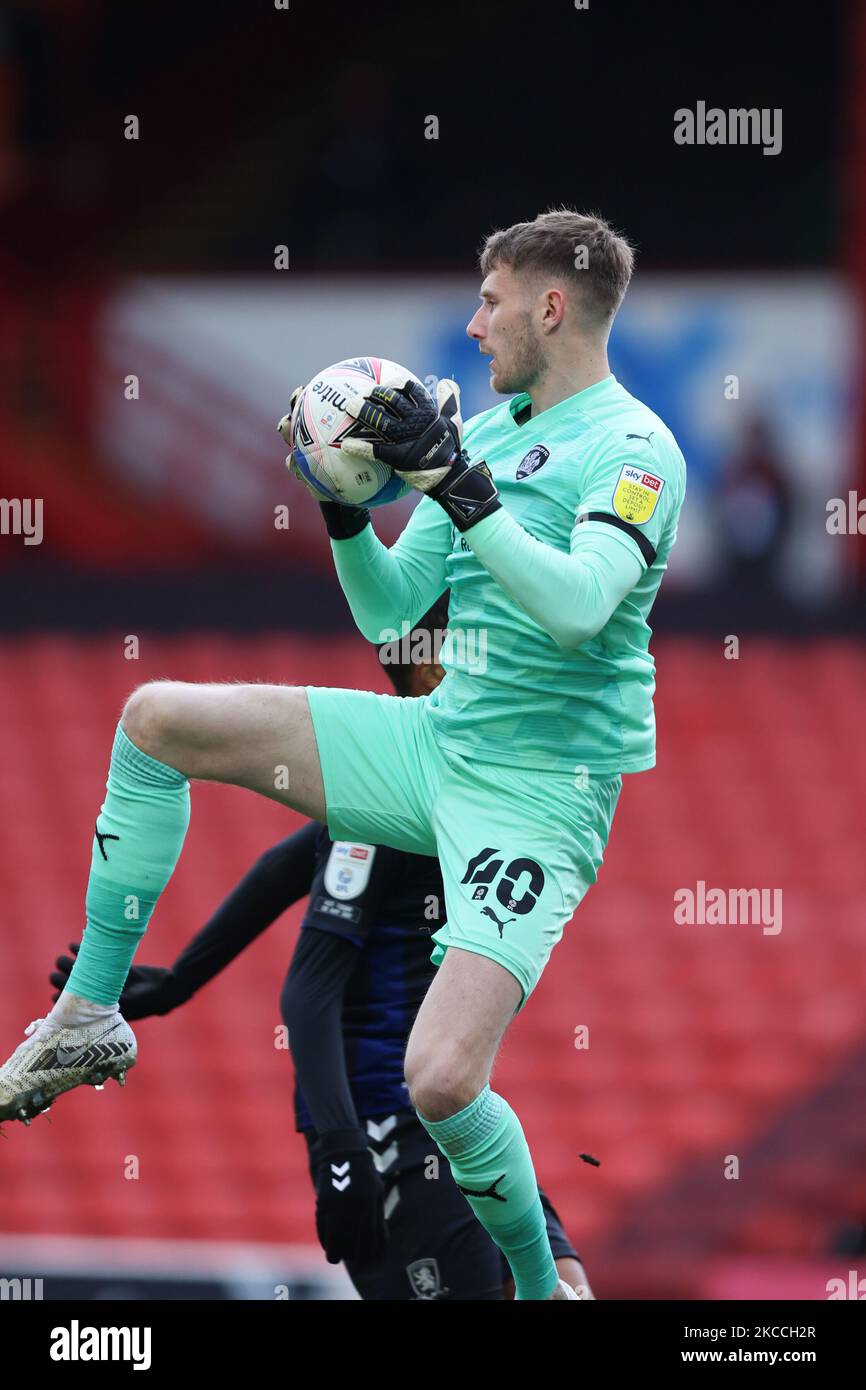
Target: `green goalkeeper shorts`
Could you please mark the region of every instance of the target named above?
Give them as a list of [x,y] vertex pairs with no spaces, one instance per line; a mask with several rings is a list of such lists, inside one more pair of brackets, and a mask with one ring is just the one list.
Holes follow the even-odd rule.
[[426,699],[306,686],[322,771],[329,833],[334,840],[352,840],[440,858],[446,903],[431,905],[430,920],[444,923],[431,935],[435,945],[431,958],[438,967],[449,945],[490,957],[515,975],[523,991],[522,1008],[539,979],[552,950],[600,868],[621,786],[621,776],[571,775],[471,761],[438,745],[425,712]]

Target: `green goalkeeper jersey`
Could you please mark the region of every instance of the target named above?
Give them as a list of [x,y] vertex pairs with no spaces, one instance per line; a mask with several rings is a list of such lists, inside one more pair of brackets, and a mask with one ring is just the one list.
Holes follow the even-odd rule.
[[[665,571],[685,493],[686,465],[675,439],[663,422],[611,376],[533,416],[529,397],[522,394],[469,420],[463,443],[472,461],[485,459],[496,482],[503,509],[534,540],[567,556],[597,532],[609,555],[624,546],[639,563],[640,577],[598,632],[575,649],[562,646],[520,606],[518,553],[510,598],[476,554],[498,540],[500,571],[509,565],[502,545],[516,538],[502,512],[495,512],[462,536],[435,500],[423,498],[396,544],[387,552],[368,527],[359,537],[333,543],[339,576],[364,634],[378,641],[391,622],[414,623],[446,587],[450,589],[448,636],[439,655],[446,677],[424,703],[440,745],[475,761],[604,775],[648,769],[655,763],[654,670],[647,618]],[[550,611],[574,601],[552,582],[549,597]],[[544,568],[546,552],[535,548],[521,563]],[[626,560],[626,570],[637,574],[635,562]]]

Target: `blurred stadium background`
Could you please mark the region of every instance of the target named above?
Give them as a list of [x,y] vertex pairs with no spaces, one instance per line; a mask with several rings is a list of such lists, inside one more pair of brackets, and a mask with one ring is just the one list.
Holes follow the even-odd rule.
[[[329,361],[370,351],[461,382],[466,415],[492,404],[485,368],[463,332],[478,295],[473,256],[482,234],[559,202],[600,209],[638,243],[640,265],[612,339],[612,370],[672,425],[689,463],[689,492],[677,549],[655,613],[659,768],[627,780],[604,869],[502,1053],[496,1081],[520,1114],[540,1172],[602,1298],[826,1298],[826,1280],[866,1269],[866,858],[863,851],[866,536],[828,531],[828,503],[866,497],[866,426],[860,406],[866,272],[866,10],[861,6],[619,4],[353,9],[336,3],[147,5],[147,15],[89,0],[0,4],[0,178],[2,310],[0,610],[0,900],[0,1050],[7,1056],[28,1019],[45,1014],[53,958],[79,935],[92,829],[119,706],[133,685],[158,676],[386,687],[374,655],[352,628],[315,507],[286,475],[274,426],[293,386]],[[299,1298],[352,1296],[317,1248],[303,1142],[292,1131],[290,1057],[272,1046],[280,987],[300,920],[294,909],[187,1008],[138,1026],[142,1057],[126,1092],[74,1093],[30,1129],[6,1125],[0,1147],[0,1276],[44,1278],[49,1296],[271,1297],[277,1283]],[[259,853],[301,822],[240,790],[196,786],[188,843],[138,959],[167,965]],[[676,146],[672,113],[695,103],[782,109],[783,151]],[[697,885],[783,890],[784,927],[676,925],[673,893]],[[43,499],[43,535],[15,535],[13,499]],[[408,515],[402,503],[376,517],[382,536],[395,537]],[[740,1158],[740,1180],[722,1179],[726,1154]],[[290,506],[289,530],[273,525],[280,505]]]

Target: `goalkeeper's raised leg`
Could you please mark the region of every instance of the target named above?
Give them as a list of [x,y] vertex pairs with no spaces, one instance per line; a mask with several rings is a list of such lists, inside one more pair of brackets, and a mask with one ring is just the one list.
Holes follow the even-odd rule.
[[[47,1017],[30,1022],[23,1041],[0,1070],[0,1121],[17,1120],[28,1123],[59,1095],[80,1085],[99,1086],[111,1078],[122,1084],[137,1055],[135,1035],[120,1014],[118,1000],[135,953],[159,897],[172,874],[182,848],[190,816],[189,779],[212,780],[249,788],[317,819],[326,819],[322,779],[305,690],[299,687],[220,685],[204,686],[157,681],[136,691],[128,702],[116,732],[107,781],[107,794],[96,821],[86,902],[86,923],[81,948],[67,985]],[[291,792],[275,789],[288,779]]]

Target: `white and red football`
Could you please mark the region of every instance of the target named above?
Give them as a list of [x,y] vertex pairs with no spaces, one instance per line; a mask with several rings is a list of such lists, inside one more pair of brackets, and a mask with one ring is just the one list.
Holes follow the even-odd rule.
[[347,412],[347,399],[354,394],[365,394],[374,384],[400,388],[410,380],[421,383],[411,371],[389,360],[370,356],[343,360],[319,372],[307,385],[296,402],[292,420],[293,455],[296,466],[313,492],[323,500],[368,507],[382,505],[406,494],[412,489],[384,463],[357,459],[341,449],[346,439],[375,439],[381,437]]

